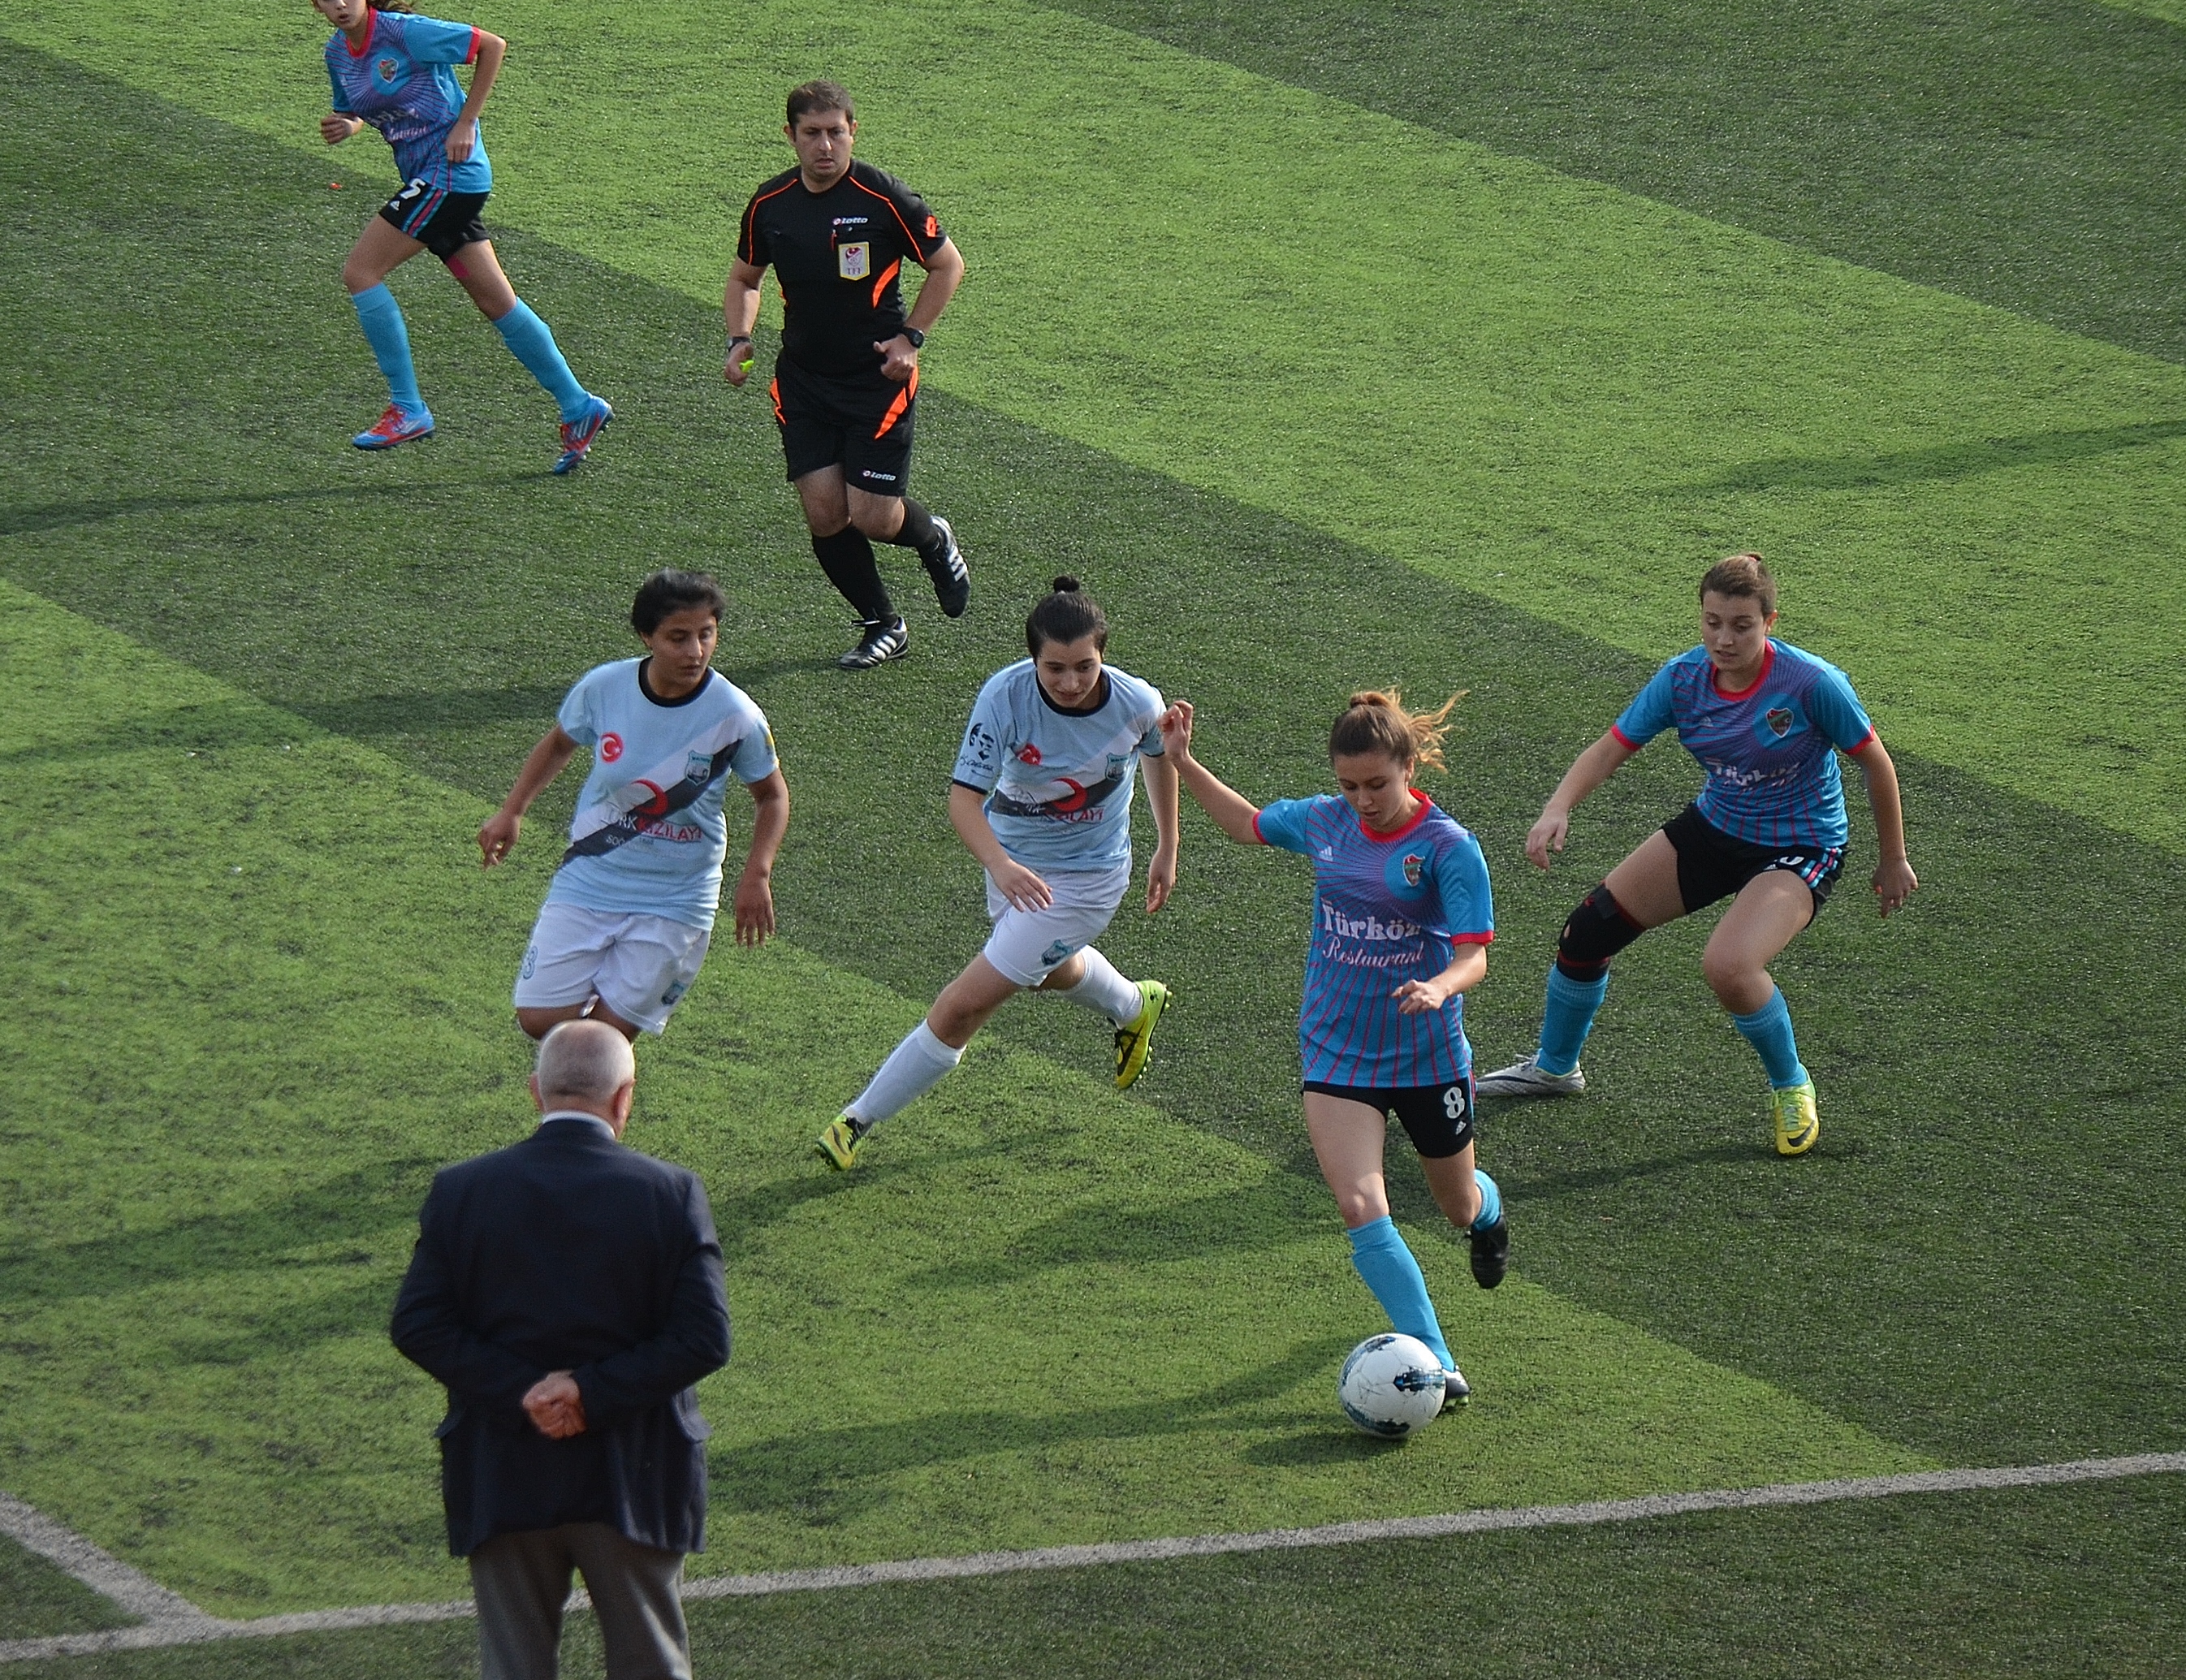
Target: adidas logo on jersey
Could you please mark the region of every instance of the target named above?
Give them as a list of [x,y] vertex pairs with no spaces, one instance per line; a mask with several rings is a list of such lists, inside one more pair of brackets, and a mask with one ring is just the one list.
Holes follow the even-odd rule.
[[1334,855],[1332,847],[1325,844],[1318,853],[1319,860],[1326,861],[1332,861]]

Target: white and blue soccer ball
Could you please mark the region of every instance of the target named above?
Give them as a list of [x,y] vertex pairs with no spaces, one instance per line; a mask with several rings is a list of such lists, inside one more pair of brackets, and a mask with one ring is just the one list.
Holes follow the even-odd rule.
[[1338,1398],[1346,1416],[1359,1431],[1383,1438],[1402,1438],[1426,1425],[1440,1414],[1445,1398],[1445,1372],[1438,1358],[1421,1341],[1403,1334],[1387,1333],[1373,1336],[1359,1344],[1344,1360],[1337,1386]]

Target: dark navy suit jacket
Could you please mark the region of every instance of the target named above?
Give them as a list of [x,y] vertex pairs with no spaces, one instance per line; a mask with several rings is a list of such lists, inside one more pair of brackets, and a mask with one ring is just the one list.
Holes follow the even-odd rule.
[[[391,1331],[396,1348],[446,1386],[450,1407],[439,1429],[450,1551],[462,1557],[498,1533],[603,1521],[639,1543],[684,1553],[703,1549],[706,1500],[705,1425],[692,1384],[727,1362],[731,1342],[720,1251],[703,1188],[693,1173],[624,1147],[600,1123],[556,1118],[518,1145],[440,1171],[423,1207],[418,1240],[395,1308]],[[582,1392],[586,1430],[559,1442],[541,1434],[521,1408],[521,1396],[544,1375],[569,1369]]]

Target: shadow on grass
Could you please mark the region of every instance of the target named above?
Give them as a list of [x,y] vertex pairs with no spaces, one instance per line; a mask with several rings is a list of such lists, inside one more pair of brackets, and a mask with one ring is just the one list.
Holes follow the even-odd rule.
[[1768,1149],[1765,1141],[1758,1146],[1751,1141],[1722,1142],[1649,1159],[1607,1163],[1596,1167],[1551,1174],[1538,1179],[1505,1179],[1504,1192],[1516,1201],[1542,1201],[1576,1194],[1582,1195],[1651,1178],[1680,1176],[1696,1168],[1752,1164]]
[[0,535],[17,535],[76,527],[145,514],[156,515],[222,507],[252,507],[327,501],[410,501],[437,490],[470,491],[487,487],[515,485],[552,477],[550,470],[543,469],[440,481],[324,485],[285,490],[200,495],[167,495],[97,497],[0,510]]
[[2186,418],[2105,428],[2054,431],[2008,438],[1964,440],[1907,451],[1838,456],[1782,457],[1739,464],[1712,478],[1668,487],[1664,494],[1674,496],[1774,490],[1859,490],[1962,479],[2007,469],[2087,459],[2186,437]]
[[1045,1414],[992,1408],[937,1413],[907,1420],[798,1431],[710,1453],[711,1499],[717,1515],[801,1508],[814,1526],[829,1526],[884,1503],[892,1494],[880,1482],[896,1474],[1009,1452],[1052,1448],[1097,1440],[1136,1440],[1219,1432],[1249,1425],[1249,1411],[1333,1364],[1348,1346],[1341,1338],[1314,1338],[1297,1344],[1287,1354],[1253,1369],[1236,1372],[1186,1394],[1103,1407],[1066,1408]]

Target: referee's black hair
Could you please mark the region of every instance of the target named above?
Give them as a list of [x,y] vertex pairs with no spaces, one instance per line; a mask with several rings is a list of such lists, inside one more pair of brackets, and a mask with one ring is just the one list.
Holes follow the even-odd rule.
[[1079,579],[1068,574],[1054,578],[1051,591],[1035,604],[1026,621],[1027,645],[1031,656],[1037,658],[1045,645],[1051,641],[1068,644],[1091,636],[1098,650],[1105,652],[1109,627],[1104,611],[1088,596],[1083,593]]
[[799,86],[788,93],[786,107],[788,126],[793,131],[800,116],[809,112],[840,110],[848,120],[855,123],[855,109],[849,92],[839,84],[828,80],[815,80]]
[[640,586],[631,610],[630,623],[640,636],[649,636],[669,615],[695,607],[708,608],[717,623],[726,615],[727,602],[724,591],[710,574],[663,568],[647,577]]

